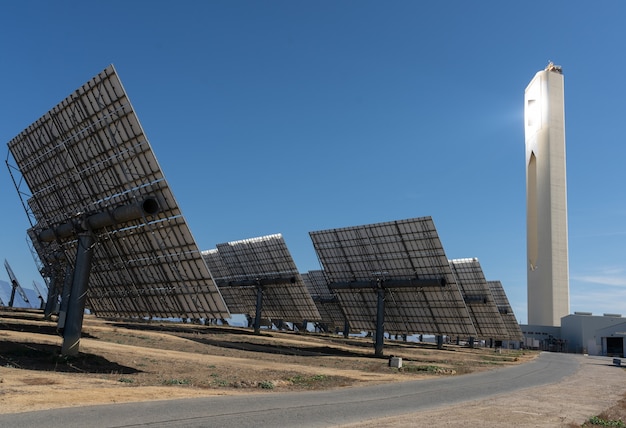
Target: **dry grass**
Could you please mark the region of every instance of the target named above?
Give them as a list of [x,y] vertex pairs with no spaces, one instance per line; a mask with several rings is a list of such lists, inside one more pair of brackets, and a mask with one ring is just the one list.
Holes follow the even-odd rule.
[[340,336],[268,331],[256,336],[250,329],[186,324],[108,321],[86,316],[78,357],[66,358],[59,355],[61,339],[56,333],[56,323],[44,321],[39,311],[2,311],[0,317],[0,412],[11,412],[63,406],[162,398],[221,394],[260,393],[268,390],[295,391],[337,388],[356,385],[410,380],[429,377],[458,375],[520,363],[535,358],[535,352],[505,351],[496,354],[493,349],[446,345],[443,350],[437,350],[434,344],[385,341],[385,354],[403,357],[403,369],[389,367],[387,358],[375,358],[371,338],[344,338]]
[[[337,388],[375,383],[403,381],[436,376],[451,376],[485,370],[528,361],[537,355],[532,352],[504,351],[500,354],[485,348],[472,349],[450,345],[439,351],[433,345],[385,341],[385,354],[403,357],[403,369],[389,368],[387,358],[374,358],[371,339],[271,331],[256,336],[250,329],[167,323],[145,323],[108,321],[86,316],[79,356],[65,359],[59,355],[61,340],[56,333],[56,324],[42,319],[41,313],[36,311],[0,311],[0,414],[66,406],[224,394],[261,393],[268,391],[296,391]],[[584,426],[621,426],[618,421],[626,421],[626,395],[619,402],[586,422]]]
[[[472,349],[447,344],[444,350],[437,350],[434,345],[387,341],[384,352],[404,358],[404,367],[400,370],[388,367],[387,358],[374,358],[371,339],[285,332],[268,331],[256,336],[250,329],[167,323],[150,323],[106,321],[90,317],[85,318],[80,354],[76,357],[65,358],[58,355],[60,339],[56,335],[54,323],[42,321],[39,313],[3,313],[1,327],[6,332],[11,332],[12,336],[4,339],[0,334],[0,363],[6,367],[49,372],[80,373],[136,386],[174,385],[208,389],[233,389],[266,387],[271,383],[274,389],[322,389],[352,385],[365,382],[406,380],[418,377],[469,373],[527,360],[535,354],[515,351],[498,354],[487,348]],[[15,335],[19,330],[21,339],[16,341]],[[197,359],[202,357],[207,361],[201,363]]]

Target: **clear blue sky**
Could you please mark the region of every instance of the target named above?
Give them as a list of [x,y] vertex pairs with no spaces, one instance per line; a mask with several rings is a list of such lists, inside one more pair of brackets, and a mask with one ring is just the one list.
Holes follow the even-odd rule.
[[[626,119],[626,1],[534,1],[176,1],[23,1],[0,4],[0,141],[7,142],[110,63],[114,63],[163,170],[201,249],[214,248],[217,243],[282,232],[301,272],[320,268],[308,231],[432,215],[449,258],[478,257],[487,278],[501,280],[520,323],[526,323],[525,158],[522,99],[526,85],[551,60],[563,67],[565,79],[571,311],[626,313]],[[23,286],[40,280],[26,243],[27,220],[6,167],[0,170],[3,233],[0,239],[0,259],[8,259]],[[1,279],[9,279],[2,267]]]

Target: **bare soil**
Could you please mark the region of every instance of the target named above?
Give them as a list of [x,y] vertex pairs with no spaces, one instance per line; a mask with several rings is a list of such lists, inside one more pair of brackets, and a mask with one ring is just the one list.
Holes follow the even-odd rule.
[[[385,355],[403,357],[402,369],[389,367],[388,358],[375,358],[371,338],[345,338],[341,336],[267,330],[256,336],[251,329],[161,322],[138,322],[106,320],[85,316],[79,356],[63,357],[59,355],[61,340],[56,331],[56,322],[44,320],[41,312],[33,310],[5,310],[0,310],[0,413],[13,413],[71,406],[217,395],[329,389],[470,373],[529,361],[536,357],[537,352],[465,347],[447,344],[441,351],[432,344],[386,340]],[[487,427],[490,418],[509,416],[514,408],[530,409],[529,414],[542,405],[547,406],[546,413],[553,413],[562,426],[578,426],[592,416],[599,415],[610,420],[626,420],[626,371],[618,368],[621,379],[608,371],[601,391],[612,388],[610,397],[585,407],[578,406],[582,413],[569,417],[552,396],[557,392],[568,403],[573,403],[571,389],[587,388],[580,400],[592,402],[588,388],[602,375],[589,370],[580,370],[588,374],[574,377],[554,386],[525,391],[514,397],[503,397],[457,406],[465,418],[455,421],[449,408],[420,413],[420,421],[427,414],[452,426],[466,425],[474,412],[475,422]],[[371,421],[370,426],[419,426],[413,416]],[[505,409],[507,415],[499,415],[493,408]],[[550,425],[533,424],[527,426],[555,426],[553,419]],[[531,420],[522,410],[521,419]],[[590,369],[602,370],[590,364]]]

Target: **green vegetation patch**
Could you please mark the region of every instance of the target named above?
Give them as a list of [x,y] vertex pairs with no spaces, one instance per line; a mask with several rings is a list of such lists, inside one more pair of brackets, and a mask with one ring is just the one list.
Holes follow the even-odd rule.
[[626,428],[626,424],[621,420],[607,420],[597,416],[594,416],[587,421],[583,426],[587,427],[594,426],[611,427],[622,428]]
[[422,372],[431,374],[435,374],[452,375],[457,373],[454,369],[442,367],[434,365],[405,365],[399,370],[411,373],[417,373]]
[[308,387],[313,387],[318,384],[322,383],[328,379],[328,376],[321,374],[309,376],[297,375],[288,379],[288,381],[294,385]]
[[491,363],[506,362],[517,362],[520,358],[516,356],[504,355],[481,355],[480,358]]

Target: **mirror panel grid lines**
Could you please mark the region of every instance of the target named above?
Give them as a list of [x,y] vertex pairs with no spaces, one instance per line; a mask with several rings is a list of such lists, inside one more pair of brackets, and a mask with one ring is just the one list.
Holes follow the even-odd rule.
[[457,280],[467,307],[477,332],[477,338],[484,339],[507,339],[508,333],[489,288],[480,264],[478,258],[451,259],[450,265]]
[[299,323],[306,321],[321,321],[321,316],[309,293],[281,234],[276,234],[219,244],[216,249],[204,251],[203,255],[213,274],[216,282],[232,313],[243,313],[255,316],[257,289],[261,287],[263,295],[262,310],[264,318]]
[[507,339],[509,340],[522,341],[524,337],[522,331],[507,297],[501,281],[495,280],[489,280],[487,283],[507,330],[508,335]]
[[111,65],[87,82],[8,143],[10,154],[29,190],[25,205],[32,214],[32,226],[28,234],[42,266],[43,275],[49,278],[55,290],[61,290],[67,269],[75,269],[78,234],[89,233],[94,237],[93,258],[90,268],[86,307],[99,316],[217,319],[230,317],[230,313],[208,270],[195,241],[160,167],[115,69]]
[[[329,289],[323,270],[315,270],[302,274],[303,280],[320,314],[322,319],[321,323],[325,325],[329,330],[344,329],[346,319],[337,296]],[[352,329],[353,325],[348,325]]]
[[418,218],[320,231],[310,232],[311,239],[331,289],[335,291],[352,327],[369,331],[375,329],[377,299],[373,290],[351,288],[351,284],[373,284],[385,288],[385,331],[394,334],[428,334],[469,337],[476,335],[476,331],[438,236],[434,223],[430,217]]

